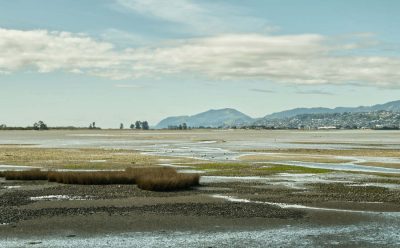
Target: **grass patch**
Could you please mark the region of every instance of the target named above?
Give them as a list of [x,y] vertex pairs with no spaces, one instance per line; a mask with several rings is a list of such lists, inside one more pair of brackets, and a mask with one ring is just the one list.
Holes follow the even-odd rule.
[[55,182],[65,184],[94,185],[123,184],[137,184],[138,187],[145,190],[158,191],[172,191],[186,189],[199,185],[199,175],[195,174],[179,174],[174,168],[156,167],[152,167],[148,168],[128,168],[123,171],[106,171],[84,172],[64,172],[32,170],[24,171],[8,171],[3,173],[3,176],[8,180],[47,180],[51,182]]
[[[145,166],[151,165],[158,162],[158,157],[142,154],[136,151],[120,149],[69,149],[49,148],[27,147],[0,147],[0,161],[6,164],[10,164],[30,166],[37,166],[49,168],[116,168],[123,169],[134,165]],[[105,161],[100,163],[95,161]]]
[[288,142],[291,144],[299,144],[314,145],[312,144],[320,145],[340,145],[359,146],[363,146],[370,147],[368,146],[377,147],[382,147],[386,146],[385,144],[377,143],[361,143],[343,142],[328,142],[310,141],[295,141],[293,142]]
[[247,161],[296,161],[305,162],[326,163],[347,163],[352,161],[353,160],[337,159],[333,157],[327,157],[317,156],[319,157],[302,156],[289,154],[285,154],[281,156],[273,154],[274,155],[258,154],[260,155],[255,154],[257,155],[248,155],[242,156],[241,155],[240,160]]
[[195,169],[206,170],[214,170],[225,169],[223,170],[230,169],[242,169],[251,167],[251,165],[242,163],[202,163],[200,164],[193,165],[197,168]]
[[331,172],[331,170],[325,169],[312,168],[297,166],[286,165],[282,164],[262,163],[205,163],[203,164],[195,164],[189,165],[197,170],[201,170],[206,171],[207,175],[222,176],[265,176],[280,173],[326,173]]
[[396,149],[389,149],[367,148],[345,149],[322,149],[300,148],[291,148],[287,149],[245,149],[239,151],[248,152],[254,152],[277,153],[282,153],[296,155],[296,154],[307,155],[322,155],[343,156],[361,156],[384,157],[400,157],[400,150]]
[[302,174],[306,173],[310,173],[315,174],[332,172],[332,170],[327,169],[315,168],[303,167],[299,166],[285,165],[281,164],[277,165],[276,164],[272,164],[258,169],[261,170],[279,173],[302,173]]

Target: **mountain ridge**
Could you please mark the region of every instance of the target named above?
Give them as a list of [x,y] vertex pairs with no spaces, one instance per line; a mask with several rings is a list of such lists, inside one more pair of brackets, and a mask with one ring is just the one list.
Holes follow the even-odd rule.
[[384,110],[389,111],[400,112],[400,100],[395,101],[391,101],[383,104],[377,104],[369,106],[347,107],[323,108],[324,107],[304,108],[296,108],[283,111],[277,112],[264,116],[263,119],[279,119],[293,117],[297,115],[304,114],[311,114],[334,113],[343,113],[348,112],[352,113],[359,112],[368,112]]
[[222,126],[227,126],[252,122],[254,119],[247,115],[235,109],[231,108],[224,108],[222,109],[213,109],[193,115],[189,116],[188,115],[167,117],[159,122],[156,126],[156,128],[166,128],[174,126],[178,126],[185,123],[190,127],[210,127],[214,128]]
[[213,109],[193,115],[171,116],[160,121],[155,127],[156,129],[168,128],[174,126],[178,126],[185,123],[190,127],[210,127],[214,128],[224,126],[231,126],[251,124],[261,120],[282,119],[294,117],[298,115],[311,114],[316,114],[349,113],[384,111],[400,112],[400,100],[396,100],[381,104],[377,104],[369,106],[347,107],[323,108],[325,107],[303,108],[295,108],[266,115],[260,118],[253,118],[233,108]]

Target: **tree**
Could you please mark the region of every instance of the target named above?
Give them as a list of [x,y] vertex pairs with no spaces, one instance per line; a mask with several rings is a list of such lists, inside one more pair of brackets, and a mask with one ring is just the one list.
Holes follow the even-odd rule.
[[96,128],[96,123],[94,121],[92,124],[93,129],[94,128]]
[[136,121],[135,124],[135,128],[137,129],[141,129],[142,123],[140,121]]
[[187,124],[185,123],[182,124],[182,129],[185,130],[187,130]]
[[134,129],[135,127],[134,123],[133,125],[132,123],[130,126],[130,129]]
[[89,126],[89,129],[93,129],[93,127],[91,123]]
[[149,130],[149,125],[147,121],[143,121],[142,124],[142,129],[145,130]]
[[124,129],[124,126],[122,122],[120,125],[120,129]]
[[42,121],[37,121],[39,122],[34,123],[33,128],[35,130],[48,130],[48,128],[46,124]]

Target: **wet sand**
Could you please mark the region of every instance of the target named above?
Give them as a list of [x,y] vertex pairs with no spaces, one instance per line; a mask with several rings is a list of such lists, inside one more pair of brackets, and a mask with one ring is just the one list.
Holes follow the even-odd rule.
[[[324,187],[308,194],[304,191],[287,188],[275,188],[255,182],[203,183],[201,187],[186,191],[174,192],[157,192],[143,191],[132,185],[81,186],[77,185],[62,185],[40,181],[31,182],[1,181],[0,197],[1,203],[0,214],[0,240],[9,247],[20,247],[24,244],[64,247],[70,242],[77,241],[101,247],[106,243],[119,247],[139,245],[150,237],[154,245],[161,245],[160,239],[172,246],[181,242],[194,244],[188,247],[202,247],[211,240],[214,246],[227,246],[234,232],[238,236],[245,235],[245,240],[237,240],[237,247],[244,245],[261,246],[261,238],[270,237],[274,232],[275,238],[270,244],[283,246],[296,244],[285,238],[288,232],[303,233],[297,242],[304,245],[329,244],[341,236],[339,244],[363,244],[367,247],[373,247],[377,241],[365,241],[366,236],[351,237],[355,232],[347,230],[349,226],[369,233],[376,224],[385,228],[374,234],[378,236],[389,235],[395,236],[387,240],[387,247],[394,247],[400,240],[390,228],[400,223],[400,198],[388,190],[369,188],[369,193],[356,197],[360,191],[349,192],[343,191],[343,187],[336,184],[328,184]],[[266,203],[273,202],[302,204],[310,208],[281,207]],[[233,197],[239,201],[231,201],[217,196]],[[386,202],[371,202],[379,196]],[[197,234],[209,238],[205,240],[196,239]],[[321,239],[316,238],[315,234],[328,236]],[[79,200],[72,198],[79,196]]]
[[[240,163],[235,159],[244,154],[240,149],[312,149],[314,144],[327,149],[349,149],[370,146],[376,151],[381,148],[389,149],[394,160],[400,132],[377,132],[373,131],[345,132],[246,131],[192,130],[187,132],[161,131],[137,132],[104,130],[91,132],[84,131],[68,132],[0,132],[1,143],[7,144],[2,149],[28,149],[38,151],[43,148],[62,148],[62,154],[70,154],[67,149],[85,149],[79,155],[83,166],[110,161],[109,167],[101,165],[101,169],[112,169],[119,163],[111,158],[122,149],[130,155],[121,163],[129,164],[131,159],[143,156],[164,166],[174,166],[183,172],[187,170],[198,170],[202,172],[201,186],[190,190],[175,192],[153,192],[141,190],[134,185],[81,186],[77,185],[64,185],[39,181],[6,181],[0,177],[0,247],[71,247],[82,246],[95,247],[266,247],[398,247],[400,243],[398,228],[400,224],[400,176],[395,173],[384,175],[334,170],[319,174],[307,173],[294,170],[274,171],[263,174],[250,174],[246,177],[241,176],[231,177],[225,174],[219,176],[215,168],[207,170],[197,164],[212,162]],[[245,172],[254,173],[259,166],[256,161],[245,162],[245,168],[254,168]],[[38,161],[27,164],[8,164],[6,155],[0,164],[19,165],[40,165],[39,161],[44,158],[37,155]],[[91,150],[100,156],[85,158],[84,153]],[[340,163],[327,160],[321,164],[340,167]],[[63,159],[58,168],[68,167],[68,159]],[[111,149],[104,158],[99,149]],[[31,144],[26,147],[12,147],[13,144]],[[13,153],[13,160],[18,162],[18,153]],[[50,155],[57,159],[57,154],[50,150]],[[227,165],[228,172],[236,167]],[[289,162],[279,158],[279,163]],[[50,162],[44,168],[51,168]]]

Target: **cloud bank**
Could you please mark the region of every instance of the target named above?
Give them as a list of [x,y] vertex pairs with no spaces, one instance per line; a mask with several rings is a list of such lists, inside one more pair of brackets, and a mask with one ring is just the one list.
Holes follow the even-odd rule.
[[191,39],[172,41],[157,46],[122,49],[117,49],[112,43],[100,41],[83,34],[77,34],[66,32],[56,32],[44,30],[24,30],[0,29],[0,74],[13,73],[17,71],[28,70],[44,73],[61,70],[73,73],[82,73],[116,80],[121,79],[131,79],[143,77],[164,77],[170,75],[183,77],[192,76],[222,80],[239,80],[254,79],[289,84],[305,84],[309,85],[320,84],[354,84],[366,86],[391,87],[400,88],[400,57],[390,56],[368,55],[362,51],[368,42],[364,42],[366,38],[358,37],[362,42],[356,42],[352,39],[338,41],[332,38],[316,34],[287,35],[229,34]]

